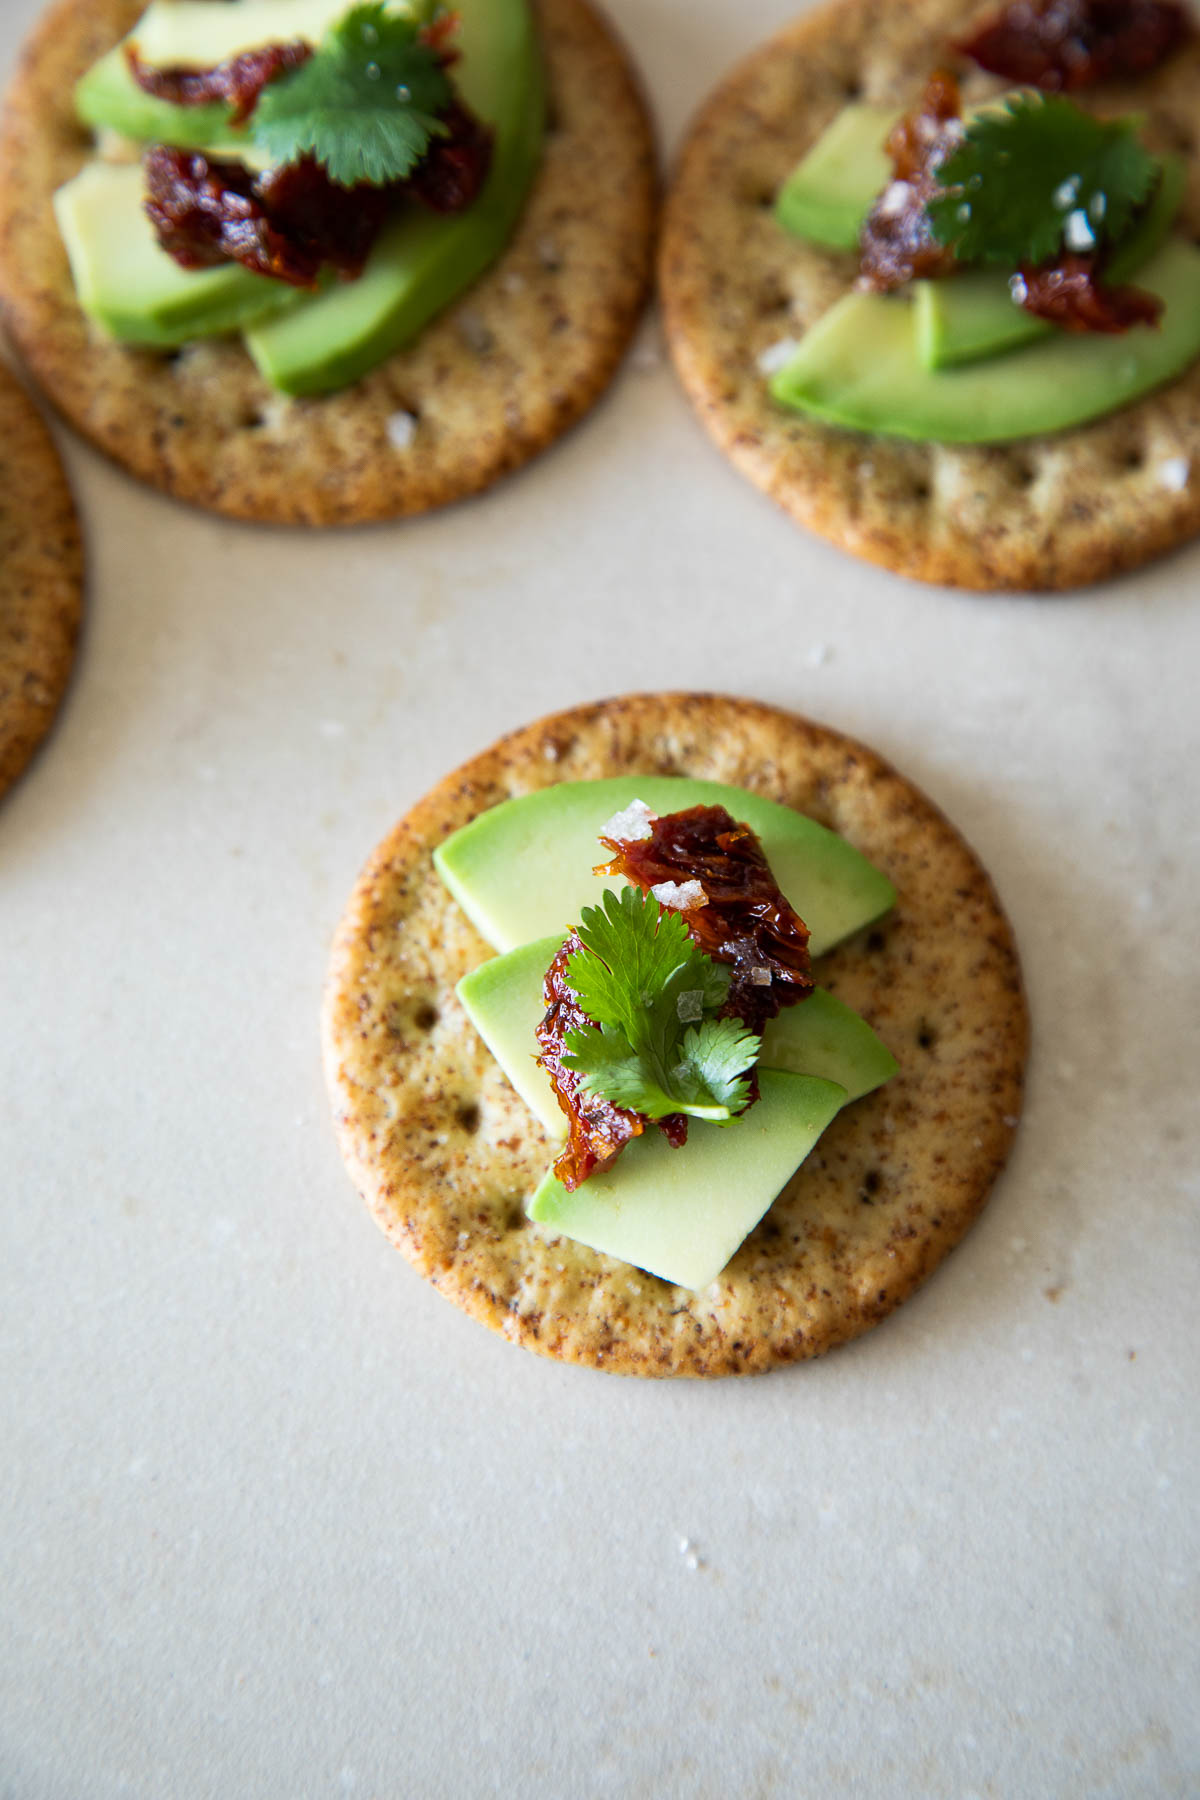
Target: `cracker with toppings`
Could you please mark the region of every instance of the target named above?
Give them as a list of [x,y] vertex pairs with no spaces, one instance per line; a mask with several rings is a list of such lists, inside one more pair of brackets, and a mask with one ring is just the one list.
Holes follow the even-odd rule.
[[[873,752],[831,730],[758,703],[703,694],[661,694],[609,700],[550,717],[507,737],[450,775],[405,816],[368,861],[336,936],[322,1019],[325,1059],[340,1144],[352,1178],[386,1234],[445,1296],[513,1341],[545,1354],[625,1374],[706,1376],[756,1372],[822,1353],[875,1325],[927,1277],[975,1219],[1008,1155],[1019,1113],[1029,1025],[1011,931],[980,862],[928,799]],[[790,805],[843,835],[893,881],[899,896],[894,911],[817,961],[818,980],[867,1019],[899,1060],[899,1075],[842,1112],[716,1282],[700,1293],[673,1285],[531,1224],[524,1207],[556,1150],[476,1035],[454,992],[457,981],[491,952],[437,878],[431,854],[448,835],[498,802],[561,782],[629,775],[631,800],[647,774],[689,775],[731,783]]]
[[586,412],[613,376],[640,313],[648,285],[655,214],[655,155],[648,117],[631,68],[605,22],[582,0],[541,0],[539,11],[552,109],[542,165],[515,237],[486,274],[405,348],[348,390],[310,399],[285,399],[269,389],[235,339],[207,339],[169,355],[125,348],[90,327],[77,306],[50,196],[78,171],[90,147],[71,109],[74,81],[130,27],[142,9],[137,0],[58,0],[29,41],[7,100],[0,146],[0,291],[9,327],[33,375],[71,424],[129,471],[176,497],[236,517],[264,522],[317,525],[351,524],[416,514],[478,492],[543,450]]
[[[1003,445],[946,445],[847,430],[785,411],[768,393],[767,378],[819,317],[855,285],[857,254],[824,250],[783,232],[772,213],[784,179],[850,100],[903,111],[971,18],[949,0],[877,7],[865,0],[835,0],[800,18],[736,68],[703,107],[684,146],[665,216],[660,270],[669,338],[678,373],[706,428],[737,467],[797,521],[851,552],[909,577],[979,589],[1062,589],[1109,577],[1181,544],[1200,531],[1200,363],[1159,391],[1087,426]],[[1194,38],[1152,74],[1132,84],[1108,83],[1071,97],[1098,114],[1144,114],[1143,138],[1152,150],[1183,155],[1188,181],[1176,228],[1187,239],[1200,235],[1200,176],[1194,96],[1200,83],[1200,42]],[[973,105],[1011,85],[977,71],[964,78],[963,101]]]
[[18,778],[53,723],[73,665],[82,607],[83,558],[79,527],[68,484],[53,441],[33,403],[7,369],[0,364],[0,794]]

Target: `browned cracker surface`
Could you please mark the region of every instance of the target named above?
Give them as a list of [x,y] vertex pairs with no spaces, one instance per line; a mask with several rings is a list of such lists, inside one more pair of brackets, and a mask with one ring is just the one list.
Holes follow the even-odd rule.
[[[57,0],[29,42],[8,96],[0,144],[0,287],[12,334],[33,373],[59,408],[86,437],[137,476],[183,500],[256,521],[320,525],[356,523],[418,513],[482,490],[547,446],[589,409],[612,376],[639,315],[648,284],[655,213],[655,157],[646,110],[622,50],[586,0],[539,0],[550,87],[551,117],[542,166],[515,237],[492,268],[408,347],[341,394],[289,401],[268,389],[236,338],[202,341],[172,356],[124,349],[90,326],[78,309],[51,207],[52,192],[74,174],[90,149],[71,114],[72,83],[132,24],[143,8],[138,0]],[[389,439],[387,422],[400,411],[418,419],[410,445],[398,450]]]
[[[850,98],[903,108],[918,96],[928,73],[972,15],[954,0],[833,0],[786,29],[736,68],[702,109],[685,144],[665,213],[660,272],[670,344],[679,374],[707,429],[740,470],[798,521],[849,551],[908,576],[972,588],[1059,589],[1087,583],[1140,564],[1200,532],[1200,364],[1164,389],[1088,427],[997,448],[926,445],[829,427],[773,403],[756,359],[773,344],[801,334],[853,284],[858,258],[807,246],[774,223],[772,203],[786,175]],[[1146,141],[1156,150],[1180,150],[1188,162],[1188,184],[1179,229],[1200,236],[1200,155],[1196,96],[1200,91],[1199,40],[1146,80],[1128,88],[1103,87],[1077,97],[1095,111],[1144,113]],[[977,72],[963,83],[968,103],[1005,85]],[[1181,492],[1161,471],[1185,460],[1191,478]]]
[[[664,694],[610,700],[550,717],[508,736],[446,778],[399,823],[367,863],[336,937],[322,1021],[326,1066],[340,1144],[352,1177],[385,1232],[429,1281],[473,1316],[536,1352],[625,1374],[706,1376],[754,1372],[818,1354],[867,1330],[916,1288],[974,1220],[1008,1154],[1020,1106],[1028,1024],[1014,940],[984,869],[932,803],[873,752],[831,730],[753,702],[702,694]],[[893,879],[900,895],[894,913],[818,961],[818,980],[870,1020],[900,1061],[899,1076],[842,1113],[716,1282],[699,1294],[670,1284],[529,1223],[524,1206],[555,1150],[477,1037],[453,991],[460,976],[491,954],[434,874],[432,850],[449,833],[499,801],[565,780],[600,778],[654,772],[730,781],[795,807],[842,833]]]
[[7,369],[0,364],[0,795],[20,775],[54,720],[74,659],[82,602],[83,559],[79,527],[67,482],[55,446],[36,408]]

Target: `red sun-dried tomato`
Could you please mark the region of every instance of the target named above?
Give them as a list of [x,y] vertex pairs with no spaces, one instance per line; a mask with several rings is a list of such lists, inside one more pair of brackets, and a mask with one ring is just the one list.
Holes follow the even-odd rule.
[[876,291],[887,292],[914,279],[940,276],[955,268],[954,254],[935,239],[925,210],[926,202],[940,192],[937,170],[962,140],[961,104],[956,77],[942,68],[931,75],[918,106],[893,127],[885,147],[893,163],[893,180],[872,206],[860,234],[860,285]]
[[804,999],[812,990],[807,928],[782,894],[755,834],[719,806],[700,806],[650,820],[650,836],[635,840],[600,839],[613,851],[613,859],[596,872],[620,876],[647,892],[661,883],[699,881],[706,903],[680,913],[691,937],[713,959],[731,967],[731,981],[722,1016],[739,1018],[754,1032],[786,1006]]
[[298,41],[273,44],[246,51],[213,68],[202,70],[181,67],[157,68],[140,61],[135,43],[125,47],[126,62],[137,85],[148,94],[184,107],[224,102],[232,107],[229,123],[236,126],[245,123],[252,114],[264,87],[272,80],[303,65],[313,54],[310,44]]
[[1177,0],[1016,0],[984,21],[955,47],[988,71],[1017,84],[1053,91],[1073,91],[1113,78],[1126,80],[1148,74],[1184,43],[1193,31],[1185,9]]
[[405,194],[439,213],[449,214],[463,210],[473,202],[490,170],[494,133],[459,102],[455,100],[442,118],[448,135],[432,139],[422,160],[400,186]]
[[154,146],[143,159],[147,185],[146,211],[164,248],[185,268],[203,268],[234,261],[253,271],[306,289],[315,285],[322,268],[329,263],[348,276],[359,272],[388,210],[387,192],[363,185],[351,190],[336,188],[312,159],[258,176],[237,163],[213,160],[198,152]]
[[1023,266],[1013,282],[1013,297],[1029,312],[1068,331],[1119,334],[1138,324],[1157,325],[1164,304],[1158,296],[1128,284],[1111,288],[1103,286],[1096,257],[1065,252],[1056,261],[1039,267]]

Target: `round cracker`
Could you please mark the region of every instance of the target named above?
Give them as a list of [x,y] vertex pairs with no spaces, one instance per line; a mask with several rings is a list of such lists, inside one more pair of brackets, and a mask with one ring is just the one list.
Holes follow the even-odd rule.
[[[625,1374],[704,1376],[755,1372],[821,1353],[875,1325],[928,1275],[977,1215],[1008,1153],[1021,1103],[1028,1020],[1012,933],[980,862],[928,799],[873,752],[831,730],[757,703],[703,694],[664,694],[609,700],[552,716],[507,737],[446,778],[399,823],[367,863],[336,937],[323,1014],[325,1060],[340,1145],[353,1179],[382,1228],[429,1281],[474,1317],[534,1351]],[[431,851],[452,831],[497,802],[564,780],[595,778],[646,772],[689,775],[738,784],[800,809],[842,833],[893,879],[900,897],[892,914],[820,960],[818,980],[867,1017],[900,1060],[898,1077],[841,1114],[716,1282],[699,1294],[674,1286],[529,1223],[523,1207],[556,1151],[476,1036],[453,990],[461,975],[491,954],[434,874]]]
[[[655,154],[648,117],[630,66],[608,28],[583,0],[538,0],[552,107],[543,162],[518,229],[503,255],[473,287],[399,352],[349,390],[310,399],[286,400],[267,387],[237,339],[205,340],[172,355],[126,349],[91,327],[78,308],[51,206],[52,192],[76,172],[90,149],[70,110],[73,82],[137,19],[143,0],[58,0],[28,43],[9,96],[0,144],[0,166],[9,171],[0,190],[0,287],[13,335],[37,380],[76,428],[130,472],[177,497],[240,519],[293,524],[352,524],[419,513],[482,490],[550,444],[591,406],[612,377],[641,311],[649,281],[656,202]],[[399,448],[388,432],[399,413],[418,421],[410,442]]]
[[35,406],[6,367],[0,364],[0,795],[20,775],[53,722],[73,665],[82,607],[83,559],[79,526],[68,483],[52,439]]
[[[849,99],[909,107],[965,22],[958,0],[831,1],[786,29],[736,68],[704,107],[687,137],[665,211],[660,273],[669,341],[682,383],[710,433],[739,469],[798,521],[845,549],[906,576],[971,588],[1059,589],[1099,580],[1170,549],[1200,532],[1200,362],[1174,384],[1085,428],[1001,446],[931,446],[828,427],[773,403],[758,360],[770,347],[799,336],[855,282],[857,256],[820,250],[786,234],[773,220],[773,201],[786,175]],[[1200,154],[1195,125],[1195,95],[1200,83],[1200,40],[1196,40],[1149,78],[1129,87],[1106,86],[1073,98],[1102,113],[1144,113],[1146,142],[1185,155],[1190,173],[1178,230],[1200,236]],[[969,104],[1005,86],[978,71],[963,79]]]

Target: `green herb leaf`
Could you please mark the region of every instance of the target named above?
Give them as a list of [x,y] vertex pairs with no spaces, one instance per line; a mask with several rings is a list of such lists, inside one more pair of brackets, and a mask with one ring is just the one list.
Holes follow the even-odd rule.
[[714,1018],[728,991],[729,972],[694,945],[678,912],[660,908],[654,897],[628,886],[618,894],[605,889],[601,907],[584,909],[579,930],[582,947],[569,958],[565,974],[581,1005],[599,1028],[568,1032],[563,1064],[578,1073],[588,1092],[654,1119],[678,1112],[726,1123],[746,1104],[750,1089],[749,1075],[762,1041],[738,1020]]
[[1002,263],[1010,268],[1052,260],[1065,248],[1084,252],[1119,240],[1152,190],[1159,163],[1135,138],[1137,120],[1100,121],[1060,96],[1023,93],[1007,100],[1002,108],[982,112],[968,125],[964,140],[937,172],[945,192],[925,205],[934,236],[964,262]]
[[352,8],[332,27],[309,62],[264,89],[252,118],[253,139],[277,163],[291,163],[311,154],[335,183],[348,188],[363,181],[380,187],[407,176],[424,155],[433,136],[445,134],[439,116],[451,102],[453,89],[436,51],[418,38],[435,8],[427,3],[405,16],[389,14],[385,0]]

